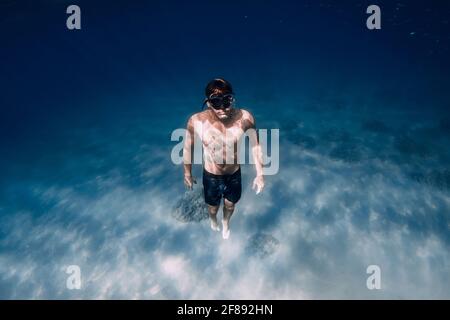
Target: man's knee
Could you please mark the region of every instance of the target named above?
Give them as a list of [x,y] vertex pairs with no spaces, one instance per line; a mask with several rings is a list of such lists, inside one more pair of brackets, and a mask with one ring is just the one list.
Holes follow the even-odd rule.
[[224,208],[229,211],[233,211],[235,207],[235,204],[232,202],[226,199],[224,199]]
[[215,213],[216,215],[219,209],[219,204],[218,206],[214,206],[208,205],[208,211],[209,213],[214,215]]

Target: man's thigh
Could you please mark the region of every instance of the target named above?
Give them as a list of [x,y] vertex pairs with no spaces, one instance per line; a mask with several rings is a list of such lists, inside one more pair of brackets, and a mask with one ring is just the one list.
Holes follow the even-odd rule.
[[212,178],[214,177],[206,176],[204,174],[203,178],[204,196],[205,202],[209,205],[214,207],[220,205],[220,203],[222,196],[222,185],[221,187],[222,182],[218,179]]

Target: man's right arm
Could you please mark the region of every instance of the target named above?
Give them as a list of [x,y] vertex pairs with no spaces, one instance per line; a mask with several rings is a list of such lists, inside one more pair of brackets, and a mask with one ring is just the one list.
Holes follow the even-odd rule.
[[184,173],[184,182],[186,186],[190,189],[192,189],[194,183],[196,183],[195,179],[192,176],[192,164],[193,160],[194,142],[194,129],[192,117],[188,120],[186,134],[183,151]]

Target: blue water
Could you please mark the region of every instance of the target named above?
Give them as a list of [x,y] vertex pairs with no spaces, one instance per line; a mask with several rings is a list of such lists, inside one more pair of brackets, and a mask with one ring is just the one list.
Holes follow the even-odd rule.
[[[70,31],[65,27],[67,1],[6,1],[0,2],[0,152],[0,299],[136,298],[141,299],[189,299],[244,298],[255,299],[412,298],[450,298],[450,102],[449,23],[450,5],[443,1],[377,1],[382,11],[382,30],[370,31],[365,26],[369,1],[334,2],[330,1],[231,1],[227,2],[199,1],[76,1],[82,12],[82,30]],[[280,128],[280,169],[277,175],[266,177],[266,189],[258,196],[250,188],[255,169],[248,165],[243,167],[243,195],[232,220],[232,232],[229,242],[210,231],[207,220],[181,219],[174,213],[184,194],[182,168],[171,163],[171,131],[184,126],[189,116],[201,110],[205,84],[214,77],[224,77],[234,85],[238,106],[253,112],[258,128]],[[66,288],[68,265],[79,265],[82,283],[80,291]],[[381,270],[381,290],[367,290],[367,266],[378,265]],[[199,166],[193,172],[200,178]]]

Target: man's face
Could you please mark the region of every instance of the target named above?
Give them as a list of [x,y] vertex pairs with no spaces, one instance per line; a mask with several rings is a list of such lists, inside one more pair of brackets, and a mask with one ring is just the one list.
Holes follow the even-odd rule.
[[233,95],[229,94],[225,94],[225,95],[220,92],[216,92],[210,96],[210,100],[208,104],[210,108],[220,120],[225,120],[229,118],[231,116],[232,112],[234,99]]
[[232,107],[230,106],[224,109],[216,109],[211,106],[210,107],[210,108],[220,120],[227,120],[231,115],[232,111]]

